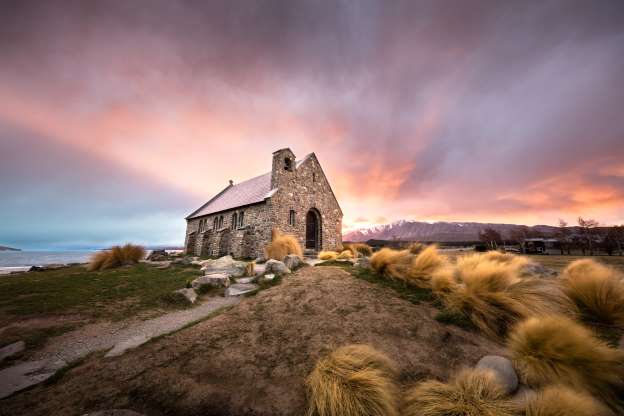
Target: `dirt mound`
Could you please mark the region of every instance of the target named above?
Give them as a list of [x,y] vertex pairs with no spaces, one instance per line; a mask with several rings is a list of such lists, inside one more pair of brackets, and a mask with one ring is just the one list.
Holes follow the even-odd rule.
[[3,401],[0,413],[37,415],[82,414],[100,409],[127,408],[151,415],[177,414],[184,415],[300,415],[305,407],[304,379],[313,367],[317,359],[337,347],[353,343],[368,344],[389,356],[399,365],[401,383],[406,386],[424,378],[446,379],[462,366],[472,366],[485,354],[502,354],[501,348],[477,334],[442,325],[433,319],[437,311],[426,304],[415,305],[397,297],[393,291],[355,278],[338,267],[306,267],[280,285],[243,300],[239,305],[220,315],[113,359],[94,357],[65,374],[61,380],[50,386],[40,386]]

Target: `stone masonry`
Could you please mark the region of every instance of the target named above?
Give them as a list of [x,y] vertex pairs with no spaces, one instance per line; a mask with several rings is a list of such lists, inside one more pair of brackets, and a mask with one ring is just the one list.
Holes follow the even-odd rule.
[[[202,256],[221,256],[229,254],[241,258],[255,258],[263,255],[265,246],[270,242],[272,229],[276,228],[284,233],[295,236],[303,247],[312,251],[325,250],[335,250],[341,246],[342,212],[325,175],[314,153],[309,154],[302,161],[297,161],[292,151],[287,148],[273,152],[272,169],[265,178],[259,177],[236,185],[232,184],[198,210],[187,217],[187,225],[185,247],[188,254]],[[243,196],[266,191],[266,198],[246,201]],[[213,206],[220,210],[211,212]],[[243,212],[243,224],[239,222]],[[236,224],[232,225],[236,214]]]

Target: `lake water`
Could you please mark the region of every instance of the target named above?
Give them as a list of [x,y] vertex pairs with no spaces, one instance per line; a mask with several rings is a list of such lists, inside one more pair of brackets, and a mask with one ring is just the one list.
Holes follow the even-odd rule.
[[0,274],[7,274],[13,271],[19,271],[26,270],[32,266],[40,266],[52,264],[86,263],[94,251],[86,251],[0,251]]

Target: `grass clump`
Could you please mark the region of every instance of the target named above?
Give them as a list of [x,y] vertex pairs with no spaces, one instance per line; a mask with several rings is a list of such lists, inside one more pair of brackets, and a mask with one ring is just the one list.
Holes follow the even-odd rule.
[[105,270],[128,265],[136,264],[145,257],[146,253],[144,248],[138,245],[126,244],[123,246],[114,246],[110,249],[97,252],[91,258],[87,268],[90,271],[96,271]]
[[303,257],[303,251],[298,241],[294,236],[282,234],[278,229],[272,229],[272,241],[266,246],[265,251],[266,257],[269,259],[274,259],[282,262],[286,256],[290,254],[294,254],[300,257]]
[[612,348],[595,337],[591,331],[570,319],[562,316],[548,316],[550,317],[531,318],[521,323],[511,332],[508,343],[514,365],[521,379],[530,386],[537,387],[559,384],[563,384],[582,391],[587,391],[600,398],[614,410],[624,412],[622,400],[624,396],[624,351]]
[[619,273],[590,259],[573,261],[563,272],[561,281],[566,294],[577,307],[583,320],[589,324],[600,327],[613,328],[620,332],[624,329],[624,281]]
[[343,250],[337,257],[337,259],[352,259],[354,256],[351,250]]
[[408,390],[402,415],[407,416],[512,416],[517,414],[517,408],[510,400],[506,398],[504,390],[498,382],[494,373],[488,370],[471,369],[462,371],[447,383],[432,380],[423,382]]
[[379,274],[382,275],[386,274],[387,270],[390,265],[399,263],[403,263],[409,260],[410,254],[408,250],[403,250],[399,251],[388,248],[383,248],[377,252],[373,254],[370,261],[372,269]]
[[442,310],[435,315],[434,319],[439,322],[443,324],[452,325],[459,327],[463,329],[472,331],[477,329],[473,323],[465,316],[459,313],[451,311],[446,310]]
[[564,416],[568,415],[581,416],[612,416],[610,410],[590,395],[585,392],[574,390],[564,386],[557,385],[548,387],[530,397],[527,403],[525,411],[525,416]]
[[319,251],[318,258],[321,260],[334,260],[337,258],[339,253],[338,253],[334,251],[321,251],[320,253]]
[[373,250],[368,244],[362,243],[344,243],[343,246],[343,250],[350,250],[353,255],[353,257],[357,257],[362,256],[369,257],[373,254]]
[[319,360],[306,381],[309,402],[307,416],[397,416],[397,388],[394,381],[397,373],[394,363],[385,355],[366,345],[349,345],[337,349],[327,356]]
[[431,278],[434,272],[445,265],[446,261],[444,257],[440,255],[435,245],[431,245],[422,250],[419,254],[410,256],[405,256],[398,261],[388,266],[388,273],[392,276],[401,280],[410,285],[422,288],[431,288]]

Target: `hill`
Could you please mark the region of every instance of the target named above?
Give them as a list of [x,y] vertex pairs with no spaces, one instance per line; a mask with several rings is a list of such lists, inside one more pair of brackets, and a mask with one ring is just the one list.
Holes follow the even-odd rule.
[[0,246],[0,251],[21,251],[21,249],[18,249],[5,246]]
[[[357,242],[366,241],[371,239],[388,240],[454,242],[465,241],[477,241],[479,237],[479,232],[486,228],[492,228],[499,232],[504,238],[510,238],[512,231],[520,226],[513,224],[481,223],[475,222],[437,222],[431,223],[425,222],[401,220],[393,223],[352,231],[343,235],[343,240]],[[557,227],[545,225],[538,225],[527,228],[532,231],[547,235],[556,233]]]

